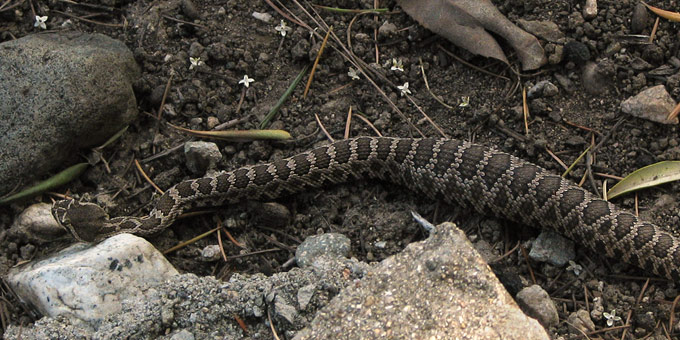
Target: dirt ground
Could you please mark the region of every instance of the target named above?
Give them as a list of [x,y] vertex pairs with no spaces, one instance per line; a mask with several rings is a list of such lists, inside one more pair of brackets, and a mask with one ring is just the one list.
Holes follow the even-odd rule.
[[[663,84],[675,99],[680,99],[678,65],[679,33],[676,24],[661,19],[653,44],[634,44],[619,37],[630,33],[635,1],[599,1],[597,18],[584,20],[581,14],[584,1],[497,0],[492,2],[511,20],[549,20],[558,25],[568,41],[579,41],[589,48],[590,61],[608,64],[612,72],[603,79],[604,93],[593,94],[582,87],[583,64],[566,60],[529,72],[516,73],[505,64],[468,53],[418,25],[392,1],[380,1],[379,8],[389,8],[389,13],[356,15],[314,9],[345,44],[349,25],[353,53],[398,86],[408,82],[415,104],[400,95],[399,90],[378,79],[378,89],[364,78],[353,80],[348,76],[349,63],[334,49],[326,48],[319,62],[308,96],[303,99],[304,79],[273,120],[270,128],[285,129],[293,136],[293,141],[233,143],[217,141],[224,156],[219,168],[230,169],[297,153],[327,140],[315,116],[334,139],[343,138],[348,110],[352,108],[351,136],[376,134],[357,114],[373,124],[383,136],[411,136],[441,136],[419,109],[449,136],[493,146],[561,174],[565,170],[548,151],[569,165],[592,143],[608,138],[595,154],[592,169],[595,187],[588,179],[583,185],[591,191],[602,192],[603,174],[624,176],[638,168],[659,161],[679,158],[678,127],[629,117],[620,110],[620,102],[649,86]],[[322,40],[287,19],[290,30],[283,38],[275,28],[283,18],[267,2],[194,0],[178,1],[95,0],[78,5],[69,1],[6,1],[0,1],[0,42],[39,32],[32,13],[49,16],[47,30],[73,30],[102,33],[125,42],[132,51],[144,74],[135,87],[141,115],[125,135],[104,153],[112,173],[100,163],[61,191],[110,198],[109,210],[113,216],[141,214],[149,209],[153,191],[130,167],[132,159],[145,160],[191,139],[164,123],[203,130],[231,121],[230,129],[255,129],[302,69],[315,59]],[[433,222],[454,221],[466,230],[472,241],[486,240],[498,255],[538,235],[538,230],[477,215],[384,183],[358,182],[278,200],[291,211],[292,220],[277,229],[252,217],[257,214],[254,203],[224,208],[210,214],[183,219],[151,241],[161,250],[213,228],[219,219],[247,249],[225,242],[226,254],[243,254],[275,248],[279,250],[241,257],[230,262],[204,262],[199,257],[204,246],[215,243],[215,235],[167,255],[180,270],[227,279],[232,272],[274,272],[286,270],[294,248],[307,236],[322,232],[342,232],[353,238],[353,255],[370,261],[383,259],[424,236],[409,214],[414,210]],[[567,316],[578,309],[592,309],[594,297],[601,297],[605,312],[613,310],[623,319],[608,327],[605,317],[595,321],[597,332],[589,338],[618,339],[656,339],[677,338],[668,327],[673,299],[679,294],[674,282],[648,277],[646,273],[578,247],[576,261],[586,269],[579,278],[563,268],[525,261],[517,250],[494,265],[513,295],[513,277],[530,284],[532,275],[548,292],[559,309],[561,324],[553,331],[554,338],[568,334]],[[640,214],[676,233],[680,208],[673,197],[680,191],[680,184],[672,183],[638,193]],[[147,173],[163,189],[193,175],[187,170],[183,153],[179,150],[143,163]],[[51,247],[22,244],[5,236],[0,243],[0,261],[3,271],[20,261],[55,250]],[[557,95],[528,100],[531,116],[525,134],[521,87],[529,88],[545,79],[558,86]],[[5,323],[32,323],[30,314],[15,304],[2,302]],[[351,9],[373,8],[372,1],[328,0],[314,4]],[[0,208],[0,223],[5,229],[28,203]],[[314,27],[319,26],[292,1],[284,4],[299,19]],[[588,171],[582,160],[568,176],[578,184]],[[650,1],[651,5],[671,10],[679,8],[676,0]],[[452,107],[448,108],[434,100],[422,77],[421,60],[431,90]],[[160,125],[156,118],[168,80],[170,84]],[[651,33],[655,17],[649,12],[642,34]],[[520,68],[511,48],[503,45],[515,71]],[[614,203],[634,209],[633,194]],[[562,43],[541,42],[550,56]],[[252,17],[254,12],[271,14],[269,23]],[[403,71],[391,70],[392,58],[402,61]],[[395,25],[396,29],[377,34],[386,21]],[[405,115],[395,112],[379,91],[384,93]],[[254,80],[247,89],[238,82],[246,75]],[[199,57],[202,64],[190,70],[190,57]],[[306,11],[313,11],[309,3],[302,3]],[[671,72],[657,71],[666,64]],[[451,56],[467,60],[471,67]]]

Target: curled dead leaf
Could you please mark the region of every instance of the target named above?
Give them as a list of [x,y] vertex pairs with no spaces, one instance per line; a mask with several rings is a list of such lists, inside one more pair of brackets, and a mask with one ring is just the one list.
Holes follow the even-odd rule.
[[508,60],[498,43],[486,30],[492,31],[505,39],[516,51],[521,61],[523,70],[531,70],[538,69],[547,62],[544,50],[536,38],[510,22],[489,0],[398,0],[399,5],[403,8],[405,12],[426,28],[444,37],[455,44],[475,54],[500,60],[508,65]]

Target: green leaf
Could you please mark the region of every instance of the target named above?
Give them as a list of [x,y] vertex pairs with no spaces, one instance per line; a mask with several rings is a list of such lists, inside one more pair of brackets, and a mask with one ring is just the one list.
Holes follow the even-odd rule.
[[607,192],[608,199],[611,199],[620,195],[637,190],[650,187],[680,179],[680,161],[662,161],[639,169],[633,172],[620,181]]
[[0,199],[0,205],[7,204],[13,201],[33,196],[48,190],[58,187],[71,181],[79,176],[89,165],[88,163],[79,163],[64,170],[48,179],[22,191],[16,194]]
[[269,124],[281,107],[286,101],[293,92],[295,88],[300,82],[303,78],[303,77],[311,67],[312,63],[310,63],[302,69],[298,75],[289,86],[282,96],[280,97],[278,101],[261,122],[259,126],[260,129],[265,129]]

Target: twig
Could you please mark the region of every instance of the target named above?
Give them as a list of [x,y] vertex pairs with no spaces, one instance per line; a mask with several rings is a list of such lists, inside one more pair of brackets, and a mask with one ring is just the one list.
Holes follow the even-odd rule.
[[657,29],[660,22],[660,18],[661,17],[657,16],[656,20],[649,38],[648,42],[650,45],[654,41]]
[[314,115],[319,126],[323,132],[330,141],[330,142],[334,142],[334,140],[332,137],[325,128],[324,126],[321,122],[318,115],[315,113]]
[[333,29],[333,26],[330,26],[323,40],[320,48],[318,52],[311,70],[310,73],[305,89],[303,93],[303,98],[306,98],[308,92],[315,73],[315,71],[321,56],[322,55],[326,45],[329,36]]
[[158,110],[157,117],[158,122],[156,123],[160,123],[160,121],[163,110],[167,97],[171,84],[174,74],[172,71],[170,75],[166,84],[160,105]]
[[166,15],[163,15],[163,18],[173,21],[181,23],[198,27],[206,29],[209,29],[209,27],[191,22],[179,19],[174,18]]
[[533,284],[536,284],[537,282],[532,268],[530,263],[529,258],[526,252],[526,249],[522,246],[521,245],[520,249],[523,256],[527,264],[527,265]]
[[559,164],[566,170],[570,169],[569,168],[563,161],[548,148],[546,146],[546,152]]
[[438,102],[447,108],[452,110],[455,108],[447,104],[438,96],[433,93],[429,85],[425,71],[423,65],[422,59],[423,58],[419,57],[419,64],[425,85],[428,91],[433,98]]
[[352,108],[350,105],[348,112],[346,122],[344,135],[344,139],[348,139],[349,137],[351,123],[352,113]]
[[367,118],[362,115],[358,113],[354,114],[363,121],[375,132],[377,136],[382,137],[382,135],[379,131]]
[[135,159],[134,161],[139,173],[140,173],[145,180],[157,191],[162,195],[163,193],[164,195],[164,191],[162,190],[150,179],[141,166],[141,165],[138,160]]
[[529,114],[529,110],[528,106],[527,97],[526,87],[522,87],[522,91],[523,109],[523,114],[525,130],[525,134],[528,135],[529,133],[528,122]]
[[165,256],[166,255],[177,250],[182,248],[188,245],[196,242],[201,239],[206,237],[212,233],[219,230],[222,226],[219,226],[195,237],[187,241],[183,242],[180,243],[162,252]]
[[499,78],[509,81],[511,81],[510,78],[488,71],[487,71],[472,64],[468,62],[457,56],[451,52],[445,49],[442,45],[438,44],[437,47],[443,51],[445,53],[455,59],[459,62],[463,64],[480,72]]
[[56,10],[50,10],[50,12],[58,13],[59,14],[78,20],[98,25],[110,27],[114,27],[119,28],[125,26],[122,24],[112,24],[100,22],[80,17]]

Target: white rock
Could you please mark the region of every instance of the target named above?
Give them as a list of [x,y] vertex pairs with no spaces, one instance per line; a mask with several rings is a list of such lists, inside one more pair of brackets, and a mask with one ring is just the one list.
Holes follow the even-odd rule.
[[43,203],[38,203],[32,205],[27,208],[16,218],[9,231],[12,236],[18,238],[32,242],[41,244],[49,241],[53,241],[65,235],[65,231],[57,222],[53,217],[51,213],[51,204]]
[[145,299],[147,293],[155,291],[148,289],[179,273],[151,244],[142,238],[128,234],[121,234],[110,238],[97,245],[76,244],[48,258],[11,269],[7,279],[11,287],[20,299],[38,309],[43,315],[54,317],[61,315],[85,321],[91,324],[96,324],[108,315],[119,312],[122,304]]
[[634,96],[627,99],[621,103],[621,110],[625,113],[641,118],[665,124],[678,124],[678,118],[676,117],[670,120],[665,119],[668,115],[675,107],[676,103],[666,90],[664,85],[658,85],[647,89]]
[[262,21],[267,23],[271,22],[272,18],[271,14],[267,13],[253,12],[252,15],[255,18]]

